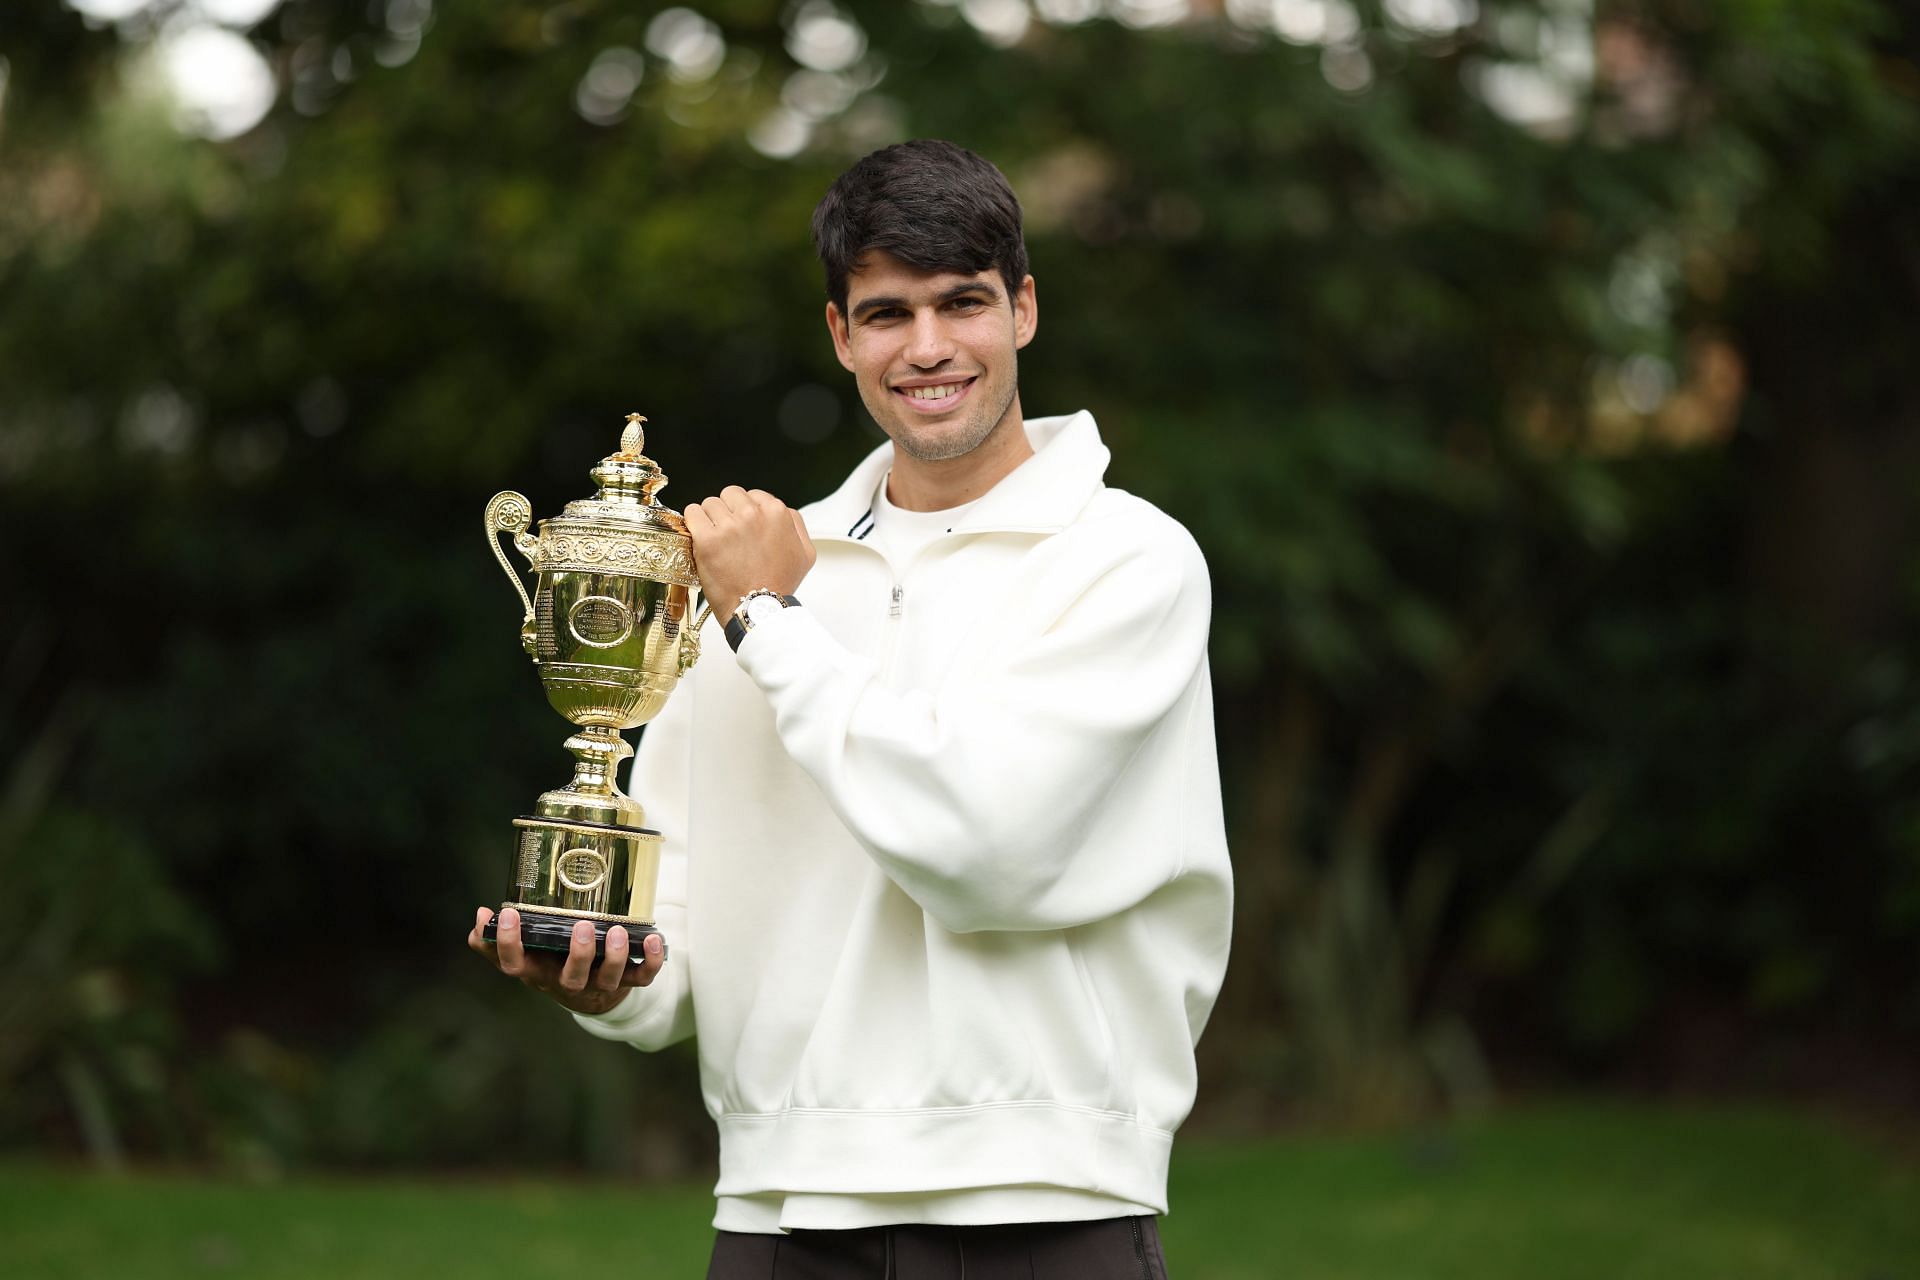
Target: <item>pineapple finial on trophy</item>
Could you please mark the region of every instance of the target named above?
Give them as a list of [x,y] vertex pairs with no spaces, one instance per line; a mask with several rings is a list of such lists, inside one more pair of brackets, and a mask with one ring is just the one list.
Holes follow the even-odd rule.
[[627,414],[627,425],[623,432],[620,453],[627,455],[641,455],[644,448],[644,432],[641,425],[648,421],[646,417],[636,412]]

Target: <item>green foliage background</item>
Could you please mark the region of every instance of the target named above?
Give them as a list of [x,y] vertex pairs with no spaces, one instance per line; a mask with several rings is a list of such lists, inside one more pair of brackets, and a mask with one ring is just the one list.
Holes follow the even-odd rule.
[[[675,78],[643,4],[288,0],[250,32],[283,87],[264,123],[221,144],[183,136],[145,69],[173,0],[115,29],[41,0],[0,12],[0,546],[0,871],[15,906],[12,962],[0,971],[0,1142],[217,1158],[247,1167],[526,1160],[697,1165],[707,1140],[687,1055],[644,1059],[586,1039],[463,954],[472,907],[498,893],[510,817],[556,773],[560,733],[513,641],[514,605],[477,535],[485,496],[511,485],[554,512],[640,408],[681,503],[739,481],[801,501],[827,490],[877,438],[824,340],[806,216],[833,174],[869,148],[912,135],[953,137],[999,162],[1024,197],[1044,325],[1021,370],[1028,412],[1096,411],[1122,483],[1186,520],[1210,556],[1218,607],[1213,647],[1241,902],[1229,988],[1207,1040],[1202,1120],[1311,1114],[1376,1124],[1536,1081],[1843,1090],[1910,1103],[1920,1024],[1920,727],[1915,648],[1920,82],[1913,17],[1865,0],[1486,1],[1457,32],[1421,35],[1369,0],[1340,53],[1282,40],[1244,5],[1192,4],[1158,27],[1149,4],[1111,4],[1084,22],[1038,20],[1003,48],[952,4],[703,2],[728,51],[712,75]],[[1488,105],[1487,67],[1539,65],[1544,31],[1583,21],[1597,59],[1563,126],[1527,129]],[[796,86],[796,31],[827,14],[857,26],[866,52],[832,79],[805,148],[774,159],[748,140]],[[596,124],[580,107],[583,80],[608,48],[637,50],[645,71],[630,102]]]

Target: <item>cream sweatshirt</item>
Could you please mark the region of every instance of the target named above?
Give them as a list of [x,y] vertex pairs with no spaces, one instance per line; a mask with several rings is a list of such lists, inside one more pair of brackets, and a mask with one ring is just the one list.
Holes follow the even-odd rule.
[[712,625],[703,658],[644,736],[629,789],[665,836],[658,915],[672,952],[657,981],[605,1015],[577,1019],[593,1034],[655,1049],[697,1032],[704,1099],[721,1132],[717,1227],[753,1231],[920,1221],[975,1223],[1164,1212],[1167,1151],[1195,1096],[1193,1050],[1223,978],[1232,903],[1205,652],[1211,602],[1204,560],[1186,531],[1150,504],[1102,483],[1108,455],[1089,414],[1027,422],[1036,452],[898,572],[858,536],[892,452],[883,444],[834,495],[802,510],[820,558],[796,593],[803,602],[750,632],[736,659]]

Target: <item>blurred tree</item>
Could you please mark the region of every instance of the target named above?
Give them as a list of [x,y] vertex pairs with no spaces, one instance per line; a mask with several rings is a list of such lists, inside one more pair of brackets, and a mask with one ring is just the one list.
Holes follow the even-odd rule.
[[[1339,1],[605,4],[310,0],[261,5],[244,43],[272,72],[257,123],[196,99],[190,35],[232,35],[184,0],[109,6],[38,1],[0,13],[0,530],[13,554],[15,695],[0,718],[0,750],[29,759],[76,691],[101,708],[34,810],[106,822],[112,839],[21,836],[17,856],[83,884],[126,862],[125,899],[178,899],[178,931],[218,948],[220,968],[197,978],[128,947],[104,963],[180,994],[178,1032],[153,1034],[187,1127],[236,1159],[468,1157],[480,1122],[518,1159],[575,1153],[610,1071],[583,1046],[578,1078],[543,1063],[537,1036],[493,1059],[476,1042],[527,1023],[505,983],[443,996],[471,905],[498,892],[507,816],[556,774],[560,733],[511,643],[514,612],[474,534],[485,494],[511,483],[553,512],[637,407],[683,501],[738,479],[800,500],[826,490],[875,438],[822,339],[806,215],[846,160],[899,136],[947,135],[997,159],[1023,194],[1046,323],[1023,371],[1029,411],[1094,408],[1115,448],[1115,477],[1188,521],[1210,556],[1240,902],[1229,991],[1205,1046],[1215,1079],[1372,1121],[1485,1091],[1482,1037],[1510,1059],[1601,1066],[1658,1030],[1681,996],[1791,1017],[1844,990],[1857,1017],[1920,1023],[1910,985],[1915,824],[1874,816],[1910,782],[1911,479],[1912,384],[1898,355],[1911,322],[1916,78],[1910,17],[1873,3]],[[4,1126],[53,1133],[91,1105],[86,1085],[9,1093]],[[52,968],[0,977],[0,999],[47,991],[74,1008],[85,943],[72,935]],[[685,1059],[624,1066],[689,1113],[655,1148],[698,1150]],[[55,1080],[83,1035],[69,1027],[11,1054],[16,1078]],[[502,1114],[497,1089],[517,1074],[574,1110]],[[422,1125],[391,1141],[346,1122],[378,1100]],[[1819,612],[1783,685],[1777,614]],[[1871,944],[1829,933],[1858,911],[1886,920]],[[1845,846],[1807,895],[1808,849]],[[1817,530],[1811,559],[1777,528]],[[1847,755],[1843,733],[1895,744]]]

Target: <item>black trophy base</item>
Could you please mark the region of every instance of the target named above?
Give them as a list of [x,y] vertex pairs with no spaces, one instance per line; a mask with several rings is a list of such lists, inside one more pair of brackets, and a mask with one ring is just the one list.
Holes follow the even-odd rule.
[[[523,946],[529,949],[566,954],[570,949],[573,930],[583,917],[539,913],[528,909],[516,908],[520,918],[520,931]],[[648,926],[622,925],[628,933],[629,963],[643,962],[644,939],[649,935],[662,937],[662,959],[667,955],[664,935],[656,928]],[[594,953],[597,958],[605,955],[607,933],[617,922],[590,920],[594,930]],[[496,941],[498,913],[483,928],[483,938],[488,941]]]

